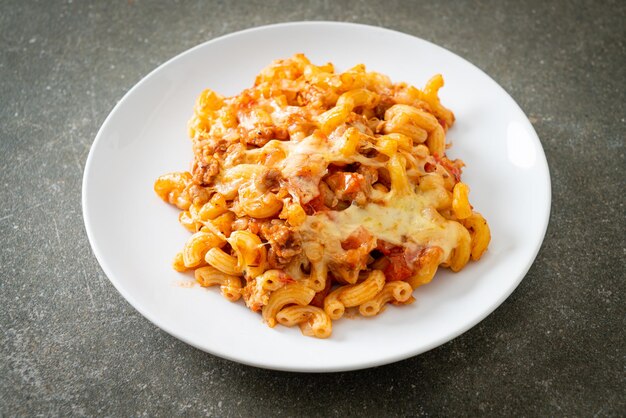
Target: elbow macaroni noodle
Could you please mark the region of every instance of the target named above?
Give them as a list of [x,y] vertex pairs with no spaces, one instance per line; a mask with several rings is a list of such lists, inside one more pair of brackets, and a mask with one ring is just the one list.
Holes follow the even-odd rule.
[[303,334],[325,339],[331,335],[333,323],[351,309],[367,317],[381,313],[387,304],[402,305],[414,302],[413,289],[430,282],[440,266],[458,272],[471,260],[479,260],[489,245],[490,233],[486,220],[468,203],[469,187],[461,181],[462,161],[447,159],[445,135],[454,122],[454,114],[442,105],[437,94],[444,82],[440,74],[433,77],[422,90],[403,83],[394,83],[385,75],[367,71],[362,63],[342,73],[336,73],[333,64],[315,66],[301,53],[290,58],[276,61],[259,73],[253,86],[234,97],[223,97],[208,88],[199,95],[188,128],[195,154],[190,171],[165,174],[157,179],[153,187],[158,196],[181,210],[179,221],[192,234],[172,264],[178,272],[193,271],[197,282],[204,287],[219,286],[224,297],[233,302],[242,298],[250,309],[261,312],[267,325],[299,326]]

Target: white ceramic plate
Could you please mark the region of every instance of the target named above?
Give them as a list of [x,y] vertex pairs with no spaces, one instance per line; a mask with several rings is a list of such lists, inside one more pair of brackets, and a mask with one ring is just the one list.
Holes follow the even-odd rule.
[[[97,135],[87,160],[83,184],[83,211],[87,233],[96,256],[113,285],[143,315],[166,332],[198,348],[228,359],[270,369],[325,372],[371,367],[414,356],[455,338],[495,310],[519,284],[531,265],[541,245],[548,222],[550,206],[550,180],[546,159],[538,138],[527,118],[510,96],[488,76],[467,61],[442,48],[415,37],[376,27],[332,22],[306,22],[266,26],[235,33],[207,42],[179,55],[153,71],[130,90],[111,112]],[[334,323],[333,336],[326,341],[302,336],[298,328],[268,327],[241,303],[229,303],[214,289],[180,286],[190,278],[172,270],[171,261],[189,235],[177,222],[178,211],[162,202],[153,191],[153,181],[163,173],[188,169],[192,154],[185,127],[197,95],[207,86],[225,95],[233,95],[252,85],[255,75],[273,60],[302,51],[315,63],[333,62],[340,71],[362,62],[370,69],[389,75],[393,81],[405,81],[421,87],[433,74],[443,73],[446,84],[441,93],[443,103],[454,111],[457,121],[447,137],[454,144],[448,154],[465,160],[464,180],[471,186],[471,203],[488,219],[493,236],[490,248],[480,262],[470,264],[459,274],[441,270],[432,283],[416,290],[414,304],[400,308],[390,307],[381,315],[370,319],[343,319]]]

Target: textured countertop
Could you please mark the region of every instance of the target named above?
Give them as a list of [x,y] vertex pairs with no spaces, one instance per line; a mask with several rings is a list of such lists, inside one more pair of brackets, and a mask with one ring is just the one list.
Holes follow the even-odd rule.
[[[0,5],[0,349],[0,415],[223,416],[293,416],[520,415],[618,416],[626,411],[625,357],[626,229],[624,199],[626,112],[626,3],[521,1],[427,2],[289,2],[271,1],[220,2],[70,1],[3,1]],[[512,95],[533,123],[545,149],[552,177],[552,213],[545,241],[532,268],[513,295],[479,325],[449,343],[417,357],[383,367],[355,372],[313,375],[269,371],[241,365],[201,352],[159,330],[135,311],[111,285],[91,252],[81,216],[81,181],[86,158],[96,132],[116,102],[148,72],[171,57],[199,43],[230,32],[259,25],[294,20],[338,20],[378,25],[412,34],[450,49],[483,69]]]

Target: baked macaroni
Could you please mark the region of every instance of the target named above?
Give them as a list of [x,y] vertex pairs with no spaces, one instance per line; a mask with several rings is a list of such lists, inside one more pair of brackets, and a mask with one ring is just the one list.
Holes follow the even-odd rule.
[[303,334],[326,339],[332,332],[332,324],[350,308],[364,316],[378,315],[388,303],[399,305],[413,302],[413,289],[430,282],[440,266],[459,272],[470,259],[478,261],[491,241],[488,223],[468,202],[469,187],[461,181],[462,161],[447,159],[445,135],[454,122],[454,114],[440,103],[437,91],[444,85],[441,75],[434,76],[422,90],[403,83],[392,83],[386,75],[367,71],[362,64],[338,74],[331,63],[316,66],[300,53],[288,59],[275,61],[257,76],[254,86],[229,99],[209,89],[200,94],[188,127],[195,156],[190,171],[163,175],[156,180],[154,190],[165,201],[180,208],[179,222],[193,233],[172,264],[176,271],[194,271],[196,281],[203,286],[219,286],[225,298],[234,302],[242,298],[250,309],[261,312],[267,325],[299,326]]

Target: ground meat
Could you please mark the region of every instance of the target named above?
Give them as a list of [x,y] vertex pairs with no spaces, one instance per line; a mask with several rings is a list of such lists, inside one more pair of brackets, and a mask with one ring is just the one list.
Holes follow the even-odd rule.
[[258,125],[251,129],[247,129],[242,126],[239,129],[240,134],[246,144],[262,147],[272,140],[289,140],[289,133],[287,129],[281,127],[261,125]]
[[212,156],[216,152],[216,148],[218,144],[222,141],[221,139],[209,138],[201,138],[203,139],[194,140],[192,148],[195,156],[205,158]]
[[[303,106],[314,103],[318,103],[320,105],[328,105],[327,101],[332,101],[333,98],[327,97],[328,93],[326,90],[312,84],[308,84],[304,90],[299,91],[296,95],[295,99],[298,106]],[[336,101],[337,97],[334,97],[335,102]]]
[[212,157],[204,158],[200,160],[196,157],[193,164],[192,169],[192,174],[194,183],[205,187],[210,185],[215,177],[219,171],[219,164],[218,160]]
[[261,310],[268,303],[269,299],[269,291],[258,284],[255,278],[254,280],[249,281],[242,290],[242,296],[247,306],[252,310],[256,312]]
[[189,185],[188,192],[189,196],[192,200],[193,204],[198,205],[202,205],[209,201],[210,195],[206,188],[203,187],[196,184]]
[[234,220],[231,225],[231,230],[234,231],[245,230],[249,231],[254,234],[259,235],[260,233],[260,226],[261,222],[256,219],[247,217],[241,217]]
[[268,265],[270,269],[281,269],[284,267],[285,263],[281,262],[276,254],[276,253],[271,246],[268,250],[267,255],[267,259]]
[[247,135],[245,137],[245,143],[250,144],[260,147],[264,146],[266,143],[275,138],[275,131],[274,127],[260,126],[262,127],[257,127],[247,132]]
[[224,159],[224,165],[227,167],[235,166],[243,162],[244,160],[246,148],[244,144],[239,143],[230,144],[226,150],[225,155],[219,156]]
[[275,253],[276,258],[279,263],[285,263],[287,262],[296,255],[302,252],[301,244],[299,234],[285,224],[285,221],[273,219],[275,220],[261,224],[260,233],[263,238],[270,243],[271,248],[271,252]]

